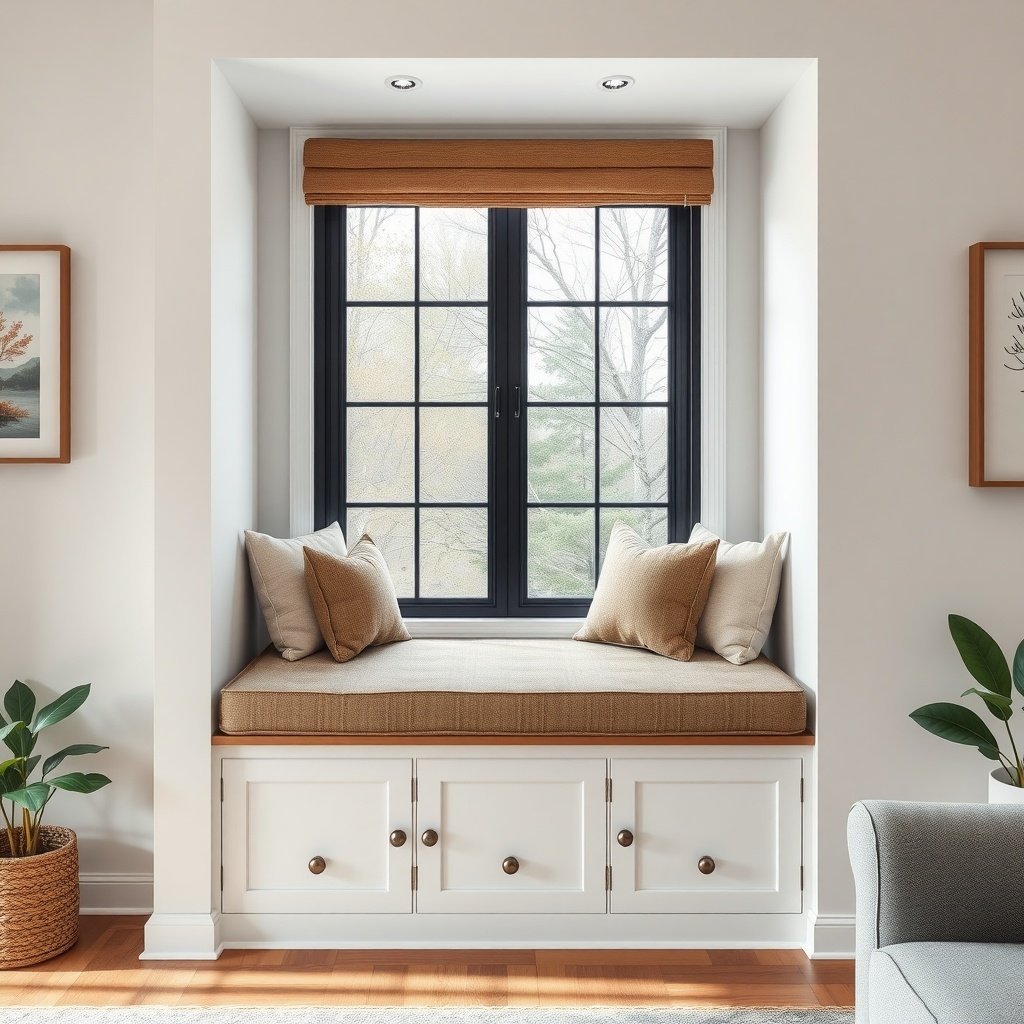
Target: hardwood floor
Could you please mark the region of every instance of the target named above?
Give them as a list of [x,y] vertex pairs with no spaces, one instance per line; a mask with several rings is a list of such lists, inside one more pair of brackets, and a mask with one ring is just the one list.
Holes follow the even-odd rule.
[[435,1006],[440,1005],[540,1006],[634,1005],[639,1006],[745,1006],[813,1007],[823,1005],[853,1005],[853,961],[809,961],[800,951],[756,950],[476,950],[437,951],[229,950],[216,962],[141,962],[143,917],[83,917],[79,944],[65,955],[32,968],[0,973],[0,1005],[109,1005],[113,1004],[254,1005],[278,1004]]

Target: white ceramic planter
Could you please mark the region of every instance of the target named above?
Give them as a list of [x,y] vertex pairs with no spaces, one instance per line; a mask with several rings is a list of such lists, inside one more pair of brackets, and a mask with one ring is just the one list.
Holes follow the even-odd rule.
[[1024,789],[1010,784],[1008,771],[1001,767],[992,771],[989,777],[989,797],[988,802],[992,804],[1003,803],[1024,804]]

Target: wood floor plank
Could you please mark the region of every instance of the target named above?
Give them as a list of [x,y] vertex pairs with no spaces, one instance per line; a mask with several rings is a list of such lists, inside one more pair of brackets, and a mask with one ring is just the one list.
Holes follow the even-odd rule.
[[850,960],[810,961],[800,950],[569,950],[227,950],[217,962],[141,961],[143,917],[83,917],[79,945],[56,959],[27,969],[0,972],[0,1005],[311,1005],[334,1006],[776,1006],[780,1007],[851,1006],[854,998],[854,965]]

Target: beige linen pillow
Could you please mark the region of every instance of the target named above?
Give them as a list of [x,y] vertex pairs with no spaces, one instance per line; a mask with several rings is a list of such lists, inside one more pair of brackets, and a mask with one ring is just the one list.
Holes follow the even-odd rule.
[[323,642],[306,586],[303,553],[304,546],[344,557],[347,551],[345,539],[337,522],[312,534],[290,539],[279,539],[253,531],[245,530],[245,540],[253,585],[272,643],[286,660],[293,661],[303,658],[322,648]]
[[[789,533],[772,533],[762,542],[742,542],[733,544],[722,540],[718,550],[716,571],[697,633],[697,645],[713,651],[734,664],[741,665],[758,658],[769,633],[779,591],[783,563]],[[690,543],[718,540],[716,536],[698,523],[691,532]]]
[[688,661],[692,655],[697,627],[715,570],[717,539],[696,544],[673,543],[651,549],[629,526],[617,522],[613,527],[604,563],[587,619],[573,639],[645,648],[676,660]]
[[392,581],[384,558],[369,536],[365,534],[346,556],[341,557],[308,547],[303,548],[306,584],[325,644],[337,662],[347,662],[367,647],[411,639],[401,615]]

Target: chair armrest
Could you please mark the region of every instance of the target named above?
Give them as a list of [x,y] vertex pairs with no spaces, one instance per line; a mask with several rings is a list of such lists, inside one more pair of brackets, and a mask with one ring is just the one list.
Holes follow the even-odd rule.
[[857,892],[857,1004],[867,1006],[867,962],[873,949],[908,941],[1024,942],[1024,806],[868,801],[854,805],[848,820],[848,843]]

